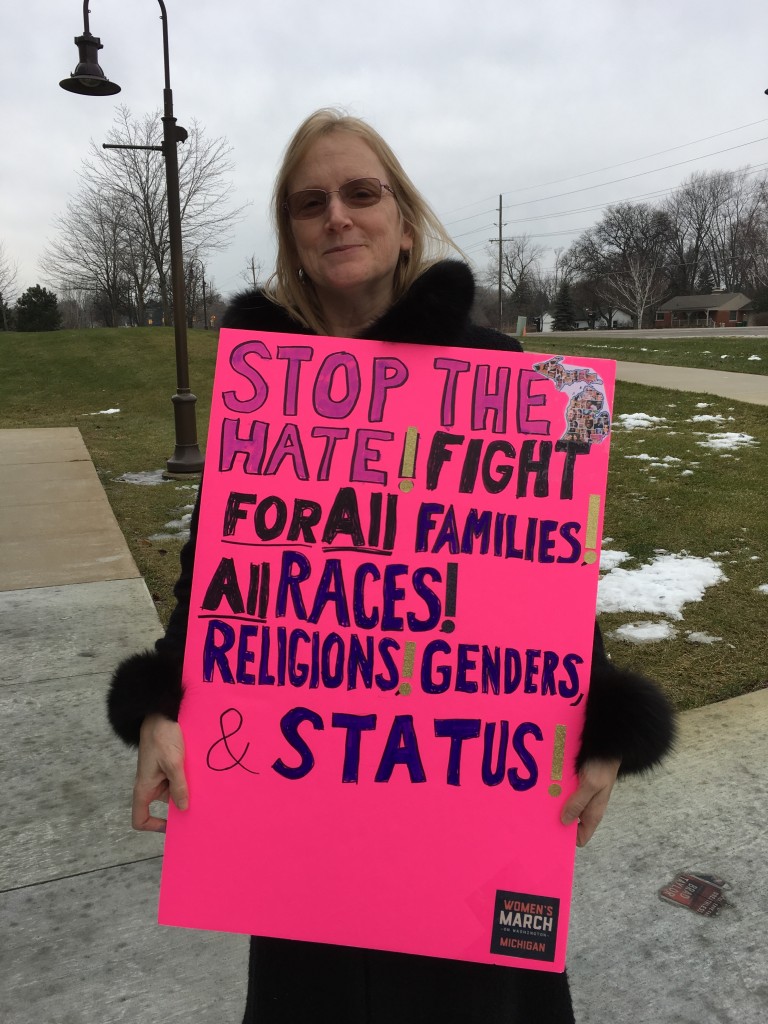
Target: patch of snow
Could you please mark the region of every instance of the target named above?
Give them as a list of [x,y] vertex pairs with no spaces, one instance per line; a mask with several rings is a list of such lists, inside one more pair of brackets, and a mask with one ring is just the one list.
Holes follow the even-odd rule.
[[676,630],[670,623],[662,622],[637,622],[623,625],[619,627],[611,633],[611,637],[637,644],[656,642],[673,638],[676,634]]
[[149,536],[149,540],[154,541],[177,540],[186,541],[189,537],[190,533],[189,526],[191,519],[191,513],[183,514],[180,519],[170,521],[164,524],[164,532],[160,532]]
[[710,403],[709,403],[699,402],[701,403],[697,403],[695,407],[700,409],[707,408],[709,407]]
[[119,408],[111,408],[109,409],[103,410],[95,412],[88,414],[92,416],[99,415],[110,415],[118,413],[121,411]]
[[680,458],[667,455],[663,457],[663,462],[671,464],[674,463],[679,463],[682,461]]
[[607,572],[633,557],[627,552],[613,550],[609,550],[602,548],[600,555],[600,570]]
[[191,514],[186,514],[179,519],[170,521],[164,525],[168,529],[180,531],[188,527],[191,519]]
[[707,434],[707,440],[696,442],[697,445],[703,447],[713,450],[720,451],[728,449],[733,450],[745,447],[753,447],[758,444],[757,440],[749,434],[733,432],[722,432]]
[[747,361],[762,361],[762,357],[754,354],[749,356]]
[[168,483],[169,481],[163,478],[163,469],[146,471],[134,473],[126,473],[116,478],[117,481],[138,485],[147,486],[151,486]]
[[727,579],[719,565],[710,558],[690,556],[685,554],[666,554],[655,557],[650,563],[633,570],[616,567],[601,578],[598,588],[598,612],[642,612],[666,615],[674,619],[682,619],[682,608],[687,603],[701,601],[706,589]]
[[631,414],[620,414],[619,419],[626,430],[643,429],[654,429],[657,424],[667,422],[666,418],[653,416],[643,413],[633,413]]
[[768,584],[761,584],[755,588],[758,593],[764,594],[768,595]]
[[653,460],[653,457],[648,454],[644,453],[643,454],[633,455],[625,455],[624,458],[627,459],[631,459],[651,461]]
[[725,360],[730,357],[727,355],[729,354],[724,354],[720,356],[721,360]]
[[699,414],[690,418],[689,422],[711,422],[720,423],[724,421],[724,416],[717,414]]
[[722,641],[723,638],[711,635],[705,632],[695,631],[687,632],[686,639],[690,643],[711,644]]
[[689,469],[687,469],[682,471],[680,475],[683,476],[694,475],[694,471]]

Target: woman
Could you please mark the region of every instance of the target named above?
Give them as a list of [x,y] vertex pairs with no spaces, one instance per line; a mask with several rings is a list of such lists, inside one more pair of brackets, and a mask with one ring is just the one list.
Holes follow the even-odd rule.
[[[268,288],[238,294],[222,320],[223,327],[491,349],[520,349],[511,338],[470,322],[474,283],[469,269],[458,260],[436,260],[454,249],[446,231],[415,189],[385,141],[366,123],[331,110],[320,110],[303,122],[288,146],[273,196],[278,245],[277,266]],[[447,1022],[466,1024],[566,1024],[573,1020],[567,976],[391,953],[255,937],[252,941],[245,1022],[264,1024],[357,1024]],[[150,801],[170,797],[182,810],[188,806],[182,733],[176,721],[181,700],[180,669],[186,633],[197,526],[196,509],[176,590],[177,603],[166,635],[152,651],[127,660],[116,672],[109,698],[109,718],[120,737],[140,746],[132,816],[135,829],[162,831],[163,820],[150,815]],[[643,771],[658,762],[670,746],[673,728],[669,704],[653,683],[609,666],[597,629],[586,720],[578,762],[580,786],[563,807],[563,824],[578,822],[578,845],[588,842],[602,816],[618,773]]]

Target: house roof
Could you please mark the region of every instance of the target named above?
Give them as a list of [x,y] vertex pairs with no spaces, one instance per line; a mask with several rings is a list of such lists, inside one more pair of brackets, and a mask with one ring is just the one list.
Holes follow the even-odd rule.
[[656,308],[660,312],[667,312],[705,310],[738,310],[746,308],[752,304],[752,300],[742,293],[715,292],[710,294],[702,295],[676,296]]

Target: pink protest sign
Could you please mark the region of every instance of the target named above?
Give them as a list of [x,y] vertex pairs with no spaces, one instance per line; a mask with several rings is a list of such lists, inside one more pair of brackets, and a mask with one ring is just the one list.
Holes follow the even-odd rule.
[[223,330],[214,388],[185,663],[182,715],[191,803],[188,812],[170,814],[161,891],[160,922],[167,924],[351,945],[554,971],[563,971],[576,831],[558,822],[563,802],[571,791],[589,676],[615,365],[607,361]]

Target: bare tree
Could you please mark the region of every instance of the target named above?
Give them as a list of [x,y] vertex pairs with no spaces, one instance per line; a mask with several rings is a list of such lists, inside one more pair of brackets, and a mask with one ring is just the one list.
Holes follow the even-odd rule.
[[551,270],[543,271],[539,268],[535,271],[534,282],[534,287],[536,299],[534,312],[540,316],[553,309],[560,288],[563,283],[570,284],[574,276],[573,269],[567,260],[565,251],[562,247],[554,250],[554,261]]
[[762,249],[765,242],[764,229],[765,211],[763,182],[755,179],[745,170],[720,174],[719,189],[721,199],[711,225],[707,241],[707,254],[713,279],[728,291],[738,291],[748,286],[749,270],[755,249]]
[[603,301],[612,306],[625,309],[634,316],[638,328],[642,326],[646,310],[661,299],[670,290],[667,269],[671,233],[668,215],[647,204],[622,203],[608,208],[599,223],[579,237],[568,252],[572,266],[578,270],[580,277],[594,280]]
[[642,328],[645,312],[649,307],[659,302],[668,291],[668,282],[661,263],[643,254],[635,253],[626,257],[621,270],[614,273],[609,285],[605,290],[608,295],[613,294],[633,316],[638,329]]
[[[149,292],[159,291],[165,324],[173,323],[170,269],[170,243],[167,213],[165,170],[160,152],[141,149],[103,149],[92,142],[90,156],[82,165],[80,189],[57,224],[58,238],[49,248],[45,263],[47,274],[75,282],[71,264],[80,262],[83,274],[90,275],[92,284],[129,309],[137,322],[143,322]],[[201,257],[226,247],[232,229],[243,211],[230,206],[231,149],[225,139],[207,139],[203,128],[193,120],[188,139],[179,152],[181,214],[185,256]],[[106,142],[121,146],[159,146],[163,140],[159,114],[135,119],[127,107],[120,107]],[[79,230],[93,217],[97,223],[87,229],[90,235],[106,236],[110,227],[115,241],[114,254],[105,236],[101,241],[100,276],[96,276],[77,238]]]
[[[540,261],[544,253],[544,247],[534,243],[530,236],[524,234],[508,239],[502,243],[501,258],[501,274],[502,296],[504,307],[510,310],[510,315],[527,313],[532,305],[536,305],[536,293],[538,289],[541,273]],[[493,245],[488,248],[489,262],[487,273],[487,282],[490,287],[499,281],[499,246]]]
[[[201,125],[194,120],[189,130],[189,137],[179,152],[179,172],[182,227],[186,258],[192,256],[201,257],[226,247],[233,227],[243,210],[230,207],[232,150],[224,138],[208,139]],[[92,145],[92,158],[87,167],[88,176],[99,181],[110,180],[132,208],[134,225],[146,254],[151,257],[157,286],[161,295],[165,322],[172,323],[170,268],[170,247],[167,211],[165,173],[159,153],[130,149],[101,150]],[[163,139],[159,114],[146,115],[140,120],[134,119],[127,107],[121,107],[106,141],[114,145],[158,146]]]
[[670,246],[670,281],[672,289],[679,294],[694,294],[698,280],[709,275],[709,261],[706,257],[708,240],[722,198],[720,191],[722,175],[699,172],[688,178],[665,202],[663,207],[669,219],[671,231]]
[[41,260],[41,266],[48,279],[55,283],[57,288],[65,285],[78,291],[90,291],[92,298],[98,293],[107,326],[117,326],[121,312],[126,308],[128,296],[128,270],[126,256],[126,238],[130,233],[130,212],[122,195],[108,188],[97,189],[84,183],[74,199],[68,202],[65,213],[54,219],[57,235],[46,249]]
[[8,331],[8,323],[6,311],[6,307],[9,306],[15,295],[16,283],[18,271],[18,264],[7,255],[4,242],[0,241],[0,308],[2,312],[3,330]]
[[228,303],[224,298],[218,288],[213,277],[210,280],[206,279],[207,293],[207,310],[209,323],[213,329],[217,329],[221,322],[222,317],[227,307]]
[[70,282],[59,284],[59,306],[62,317],[62,328],[67,329],[81,329],[93,326],[94,313],[93,306],[93,293],[89,290],[79,289],[76,284]]
[[666,201],[664,208],[670,221],[673,235],[670,271],[674,289],[679,293],[688,293],[722,287],[729,291],[757,291],[761,286],[760,274],[768,240],[768,198],[765,172],[757,175],[745,168],[737,171],[697,173],[693,175]]

